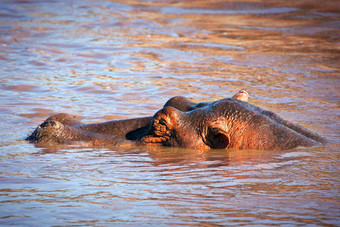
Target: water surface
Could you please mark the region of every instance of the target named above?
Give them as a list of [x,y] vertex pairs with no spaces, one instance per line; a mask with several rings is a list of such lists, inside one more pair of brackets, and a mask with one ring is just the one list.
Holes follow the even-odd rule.
[[[0,225],[37,226],[80,225],[89,226],[124,225],[202,225],[340,225],[339,159],[340,43],[340,9],[336,1],[279,1],[264,3],[260,1],[125,1],[15,1],[3,0],[0,7],[0,108],[1,112],[0,137]],[[210,101],[231,96],[242,88],[246,88],[251,96],[251,103],[275,112],[287,120],[297,123],[328,138],[331,142],[324,146],[309,148],[297,148],[289,151],[219,150],[204,151],[170,148],[85,148],[73,146],[57,146],[49,149],[36,147],[22,139],[51,114],[62,112],[73,114],[86,123],[153,115],[171,96],[182,95],[196,101]]]

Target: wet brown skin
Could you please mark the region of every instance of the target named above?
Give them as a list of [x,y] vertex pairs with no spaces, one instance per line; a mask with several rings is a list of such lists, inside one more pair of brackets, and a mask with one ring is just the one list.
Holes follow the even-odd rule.
[[183,112],[173,107],[168,106],[157,112],[154,117],[147,135],[141,138],[140,143],[145,145],[156,144],[160,144],[164,146],[170,146],[203,149],[214,148],[228,148],[251,149],[272,150],[276,149],[281,150],[290,149],[299,146],[312,146],[326,142],[324,138],[302,127],[284,120],[272,112],[264,110],[248,103],[232,98],[228,98],[207,104],[203,107],[187,112]]
[[81,145],[88,146],[128,146],[135,145],[158,146],[168,146],[201,149],[218,148],[261,149],[265,150],[282,149],[289,149],[299,146],[311,146],[326,142],[324,138],[302,127],[284,120],[274,113],[247,103],[249,95],[246,91],[241,90],[231,98],[224,99],[214,102],[194,103],[183,97],[177,96],[172,98],[152,117],[113,121],[94,124],[83,124],[67,114],[59,114],[52,116],[45,121],[26,139],[40,145],[72,143],[81,141]]

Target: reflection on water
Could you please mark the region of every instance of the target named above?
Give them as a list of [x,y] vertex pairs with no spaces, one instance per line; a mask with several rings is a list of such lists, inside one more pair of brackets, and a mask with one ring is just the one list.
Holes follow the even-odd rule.
[[[277,1],[273,2],[251,1],[145,1],[5,1],[0,6],[0,108],[1,112],[0,137],[0,225],[7,225],[120,225],[125,224],[140,225],[281,225],[336,225],[340,224],[339,209],[339,83],[339,27],[340,9],[336,1]],[[172,96],[183,95],[195,101],[208,101],[230,96],[241,88],[246,88],[251,96],[250,102],[273,111],[330,139],[331,143],[325,146],[312,148],[300,148],[284,152],[221,150],[203,151],[167,148],[93,149],[63,146],[48,149],[38,148],[22,140],[35,126],[53,113],[64,112],[75,114],[85,122],[92,122],[152,115]]]

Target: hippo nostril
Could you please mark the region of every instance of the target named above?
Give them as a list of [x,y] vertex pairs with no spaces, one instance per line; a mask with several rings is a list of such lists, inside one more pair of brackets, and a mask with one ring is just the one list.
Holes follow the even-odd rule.
[[45,128],[51,125],[51,122],[50,121],[46,121],[42,123],[39,127],[41,128]]

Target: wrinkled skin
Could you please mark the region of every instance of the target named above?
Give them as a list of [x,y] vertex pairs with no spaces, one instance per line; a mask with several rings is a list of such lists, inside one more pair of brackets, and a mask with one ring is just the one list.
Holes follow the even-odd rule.
[[221,149],[230,148],[271,150],[276,149],[282,150],[289,149],[299,146],[312,146],[327,142],[324,138],[302,127],[284,120],[274,113],[247,103],[249,95],[246,91],[241,90],[231,98],[222,99],[215,102],[194,103],[183,97],[177,96],[172,98],[152,117],[113,121],[95,124],[83,124],[67,114],[59,114],[52,116],[42,123],[26,140],[39,144],[71,143],[76,142],[86,146],[128,146],[135,145],[158,146],[168,146],[201,149],[217,148]]

